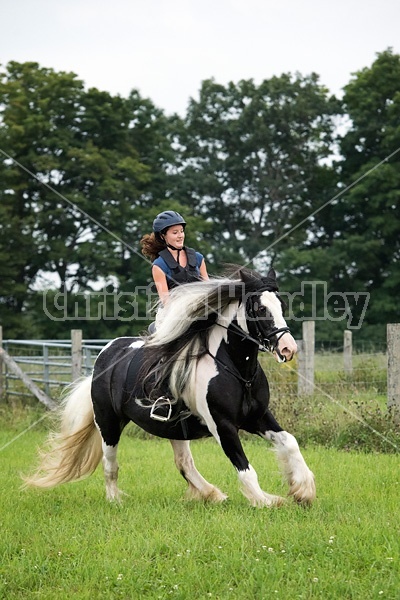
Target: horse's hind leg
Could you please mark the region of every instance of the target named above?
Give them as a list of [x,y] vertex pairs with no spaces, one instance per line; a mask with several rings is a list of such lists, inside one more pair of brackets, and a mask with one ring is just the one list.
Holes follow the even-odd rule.
[[188,499],[199,499],[214,502],[222,502],[228,497],[216,487],[206,481],[196,469],[190,449],[190,442],[186,440],[170,440],[174,451],[174,457],[176,466],[189,485],[186,495]]
[[298,502],[302,504],[310,504],[315,500],[316,494],[316,490],[314,476],[312,472],[308,467],[300,451],[296,438],[291,434],[285,431],[273,431],[269,430],[262,436],[272,441],[274,445],[278,460],[289,485],[289,494]]
[[99,410],[95,403],[95,423],[101,435],[103,456],[102,461],[105,480],[106,492],[106,496],[107,500],[120,502],[122,492],[117,487],[119,465],[118,467],[117,456],[118,445],[123,427],[120,420],[111,408],[107,410]]
[[102,440],[103,457],[102,461],[105,480],[106,492],[106,498],[110,501],[120,501],[122,492],[118,488],[117,484],[119,467],[117,460],[117,455],[118,443],[114,446],[109,446]]

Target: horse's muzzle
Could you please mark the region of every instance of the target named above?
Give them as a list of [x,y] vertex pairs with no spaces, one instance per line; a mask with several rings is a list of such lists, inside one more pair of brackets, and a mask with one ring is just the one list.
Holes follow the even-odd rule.
[[291,360],[297,352],[298,348],[296,342],[293,337],[289,332],[287,332],[279,338],[277,346],[275,349],[275,357],[278,362],[287,362]]

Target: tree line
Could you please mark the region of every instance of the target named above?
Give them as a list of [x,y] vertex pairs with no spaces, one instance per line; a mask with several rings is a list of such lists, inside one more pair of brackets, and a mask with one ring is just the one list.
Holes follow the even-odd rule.
[[390,49],[378,54],[373,64],[352,75],[340,98],[332,96],[316,75],[284,74],[260,82],[244,80],[223,85],[211,79],[202,82],[198,98],[189,100],[185,116],[168,115],[134,89],[127,98],[90,88],[73,73],[58,72],[31,62],[10,62],[0,73],[0,318],[6,337],[45,338],[66,337],[76,325],[83,329],[85,337],[101,338],[140,332],[144,327],[151,279],[150,264],[141,257],[139,241],[150,230],[156,212],[169,208],[180,211],[188,221],[186,243],[205,254],[210,274],[221,275],[226,263],[246,264],[264,272],[272,265],[279,274],[281,289],[291,293],[289,324],[298,336],[302,318],[318,317],[320,340],[341,340],[343,329],[363,323],[357,334],[364,339],[384,341],[386,323],[399,321],[400,251],[400,57]]

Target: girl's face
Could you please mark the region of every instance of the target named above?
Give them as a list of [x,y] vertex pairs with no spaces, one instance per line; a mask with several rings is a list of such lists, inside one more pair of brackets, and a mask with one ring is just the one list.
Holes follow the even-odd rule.
[[181,225],[176,225],[169,227],[165,234],[164,233],[164,238],[166,243],[179,249],[183,247],[184,243],[185,236],[184,229]]

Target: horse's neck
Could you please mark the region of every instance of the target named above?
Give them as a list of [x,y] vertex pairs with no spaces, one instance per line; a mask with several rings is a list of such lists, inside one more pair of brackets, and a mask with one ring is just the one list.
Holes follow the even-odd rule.
[[250,340],[244,338],[241,334],[237,324],[234,322],[228,332],[228,343],[226,347],[227,352],[235,366],[239,371],[243,378],[247,379],[251,378],[257,368],[258,356],[258,346]]

